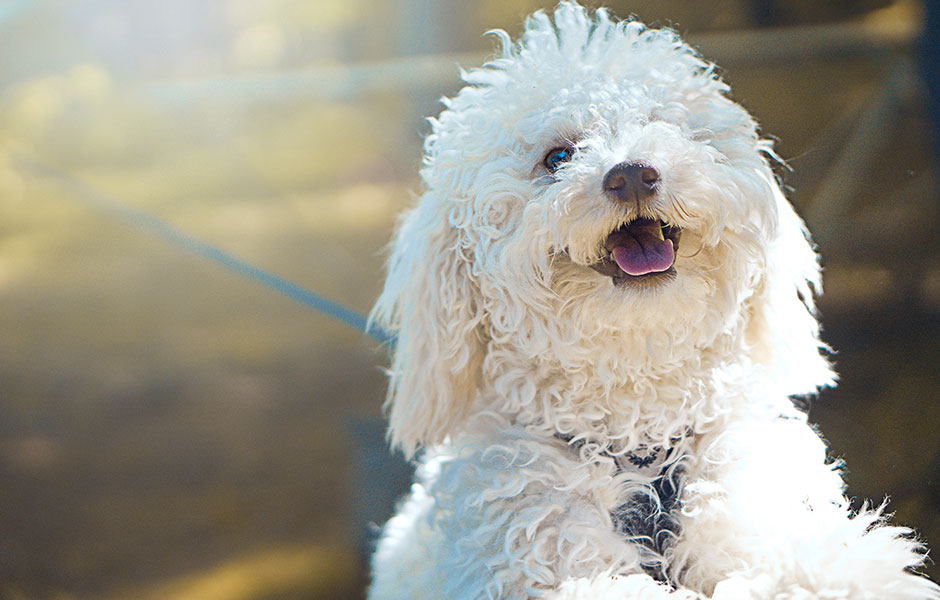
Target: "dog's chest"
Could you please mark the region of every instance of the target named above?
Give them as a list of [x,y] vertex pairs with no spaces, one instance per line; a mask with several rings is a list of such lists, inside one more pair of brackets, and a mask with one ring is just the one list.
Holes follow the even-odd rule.
[[[639,547],[645,571],[658,580],[666,580],[663,555],[679,534],[680,530],[677,515],[679,508],[682,483],[682,470],[676,465],[678,457],[676,449],[667,450],[657,446],[645,446],[617,455],[605,455],[616,463],[618,475],[628,475],[629,480],[649,482],[649,486],[632,486],[636,491],[630,494],[625,502],[611,511],[611,520],[615,529],[626,541]],[[575,449],[579,449],[580,443],[564,440]]]
[[680,529],[677,517],[680,501],[682,474],[679,469],[670,470],[661,464],[649,464],[637,470],[643,470],[645,475],[652,478],[648,489],[643,493],[635,493],[622,505],[612,511],[611,516],[615,529],[631,543],[641,547],[644,569],[654,578],[662,580],[666,579],[663,555],[680,533]]

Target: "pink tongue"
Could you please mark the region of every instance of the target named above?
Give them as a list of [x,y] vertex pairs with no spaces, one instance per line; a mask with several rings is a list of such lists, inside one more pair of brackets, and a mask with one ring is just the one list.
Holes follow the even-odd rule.
[[638,276],[669,270],[674,260],[674,250],[672,241],[668,239],[662,240],[653,235],[648,235],[646,231],[641,230],[632,237],[625,240],[612,251],[613,257],[622,271],[632,276]]

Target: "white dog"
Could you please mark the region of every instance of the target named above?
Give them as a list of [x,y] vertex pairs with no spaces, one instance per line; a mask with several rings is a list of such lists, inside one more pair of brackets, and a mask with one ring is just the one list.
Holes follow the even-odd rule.
[[462,75],[467,84],[432,124],[422,174],[427,190],[401,223],[373,321],[397,333],[388,400],[391,441],[411,456],[424,447],[411,495],[385,527],[374,558],[373,599],[589,598],[646,599],[670,598],[880,600],[940,598],[940,588],[912,572],[925,557],[907,529],[884,525],[880,510],[851,511],[836,462],[827,462],[825,445],[790,399],[834,382],[814,318],[814,292],[819,290],[819,267],[805,228],[784,197],[767,162],[777,159],[747,112],[726,97],[727,87],[704,60],[668,30],[654,30],[564,1],[550,17],[540,12],[530,18],[518,45],[498,30],[502,51],[494,61]]

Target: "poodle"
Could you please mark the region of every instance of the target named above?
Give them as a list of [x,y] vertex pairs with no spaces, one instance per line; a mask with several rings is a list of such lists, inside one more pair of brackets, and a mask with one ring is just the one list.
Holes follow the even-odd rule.
[[402,219],[392,244],[386,282],[370,319],[396,334],[387,402],[390,442],[419,463],[413,489],[383,530],[375,552],[370,599],[519,599],[938,599],[940,587],[916,573],[926,554],[908,529],[887,525],[881,508],[851,509],[837,463],[827,460],[826,447],[794,400],[835,381],[815,316],[814,295],[820,291],[820,267],[805,226],[784,197],[770,165],[780,161],[750,115],[728,97],[728,87],[705,60],[674,33],[563,1],[552,13],[531,15],[519,42],[495,30],[501,50],[491,62],[461,75],[466,84],[431,124],[421,174],[426,190]]

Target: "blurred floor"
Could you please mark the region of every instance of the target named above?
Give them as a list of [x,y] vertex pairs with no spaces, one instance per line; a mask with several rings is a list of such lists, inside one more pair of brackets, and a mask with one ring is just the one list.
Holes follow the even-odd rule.
[[[374,6],[357,1],[86,1],[49,0],[0,4],[0,391],[0,598],[187,598],[212,599],[357,598],[362,592],[370,520],[380,524],[407,482],[406,470],[384,451],[381,433],[384,351],[368,338],[90,205],[72,188],[26,167],[34,159],[250,262],[365,313],[381,287],[383,254],[395,217],[417,191],[423,117],[438,112],[437,98],[456,90],[456,70],[448,60],[424,70],[384,59],[439,53],[486,53],[492,46],[479,32],[497,25],[518,32],[521,15],[544,4],[535,1],[459,3],[402,0]],[[927,541],[940,546],[940,369],[940,261],[937,174],[922,96],[916,82],[877,131],[884,148],[860,174],[845,213],[821,223],[827,294],[821,303],[826,339],[834,346],[842,383],[815,402],[810,416],[848,464],[850,494],[878,502],[888,493],[899,522],[914,526]],[[904,46],[895,53],[817,57],[799,61],[723,64],[735,98],[755,114],[792,167],[793,201],[807,214],[872,94],[913,51]],[[763,22],[793,25],[859,17],[918,24],[916,5],[858,2],[852,15],[805,2],[775,2],[769,14],[732,0],[701,6],[678,1],[612,4],[618,14],[672,22],[689,35],[744,28]],[[404,65],[408,81],[387,74]],[[344,70],[350,64],[373,64],[371,69]]]

